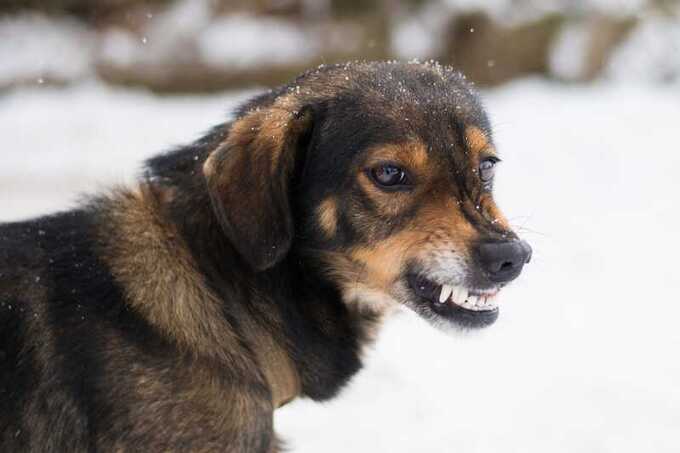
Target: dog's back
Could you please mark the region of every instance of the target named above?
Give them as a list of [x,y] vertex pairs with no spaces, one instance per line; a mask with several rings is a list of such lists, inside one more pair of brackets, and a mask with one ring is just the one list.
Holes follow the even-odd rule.
[[30,227],[30,223],[17,223],[0,226],[0,402],[0,445],[16,447],[22,446],[21,437],[21,423],[16,419],[16,415],[21,410],[32,373],[32,362],[26,359],[28,354],[26,312],[31,306],[30,298],[21,295],[25,286],[25,268],[35,266],[35,259],[31,257],[37,252],[35,244],[25,240],[23,232]]
[[97,323],[85,324],[80,321],[117,299],[114,284],[92,250],[90,227],[91,214],[84,210],[76,210],[29,221],[0,225],[0,399],[3,403],[0,409],[0,444],[9,451],[35,450],[48,445],[56,451],[81,450],[88,448],[88,421],[85,417],[83,393],[89,385],[82,370],[87,369],[91,376],[93,368],[87,359],[87,350],[96,339]]
[[[142,448],[148,451],[169,451],[183,445],[190,450],[219,451],[228,445],[238,451],[262,451],[265,445],[274,445],[271,436],[271,418],[246,415],[271,412],[268,393],[257,380],[259,375],[248,376],[242,385],[236,384],[237,361],[231,370],[221,370],[210,358],[198,358],[176,343],[173,332],[160,332],[138,307],[129,305],[134,290],[119,281],[112,268],[110,247],[113,242],[143,243],[145,238],[115,235],[103,223],[118,215],[123,217],[144,204],[145,197],[135,191],[101,198],[80,209],[24,222],[0,225],[0,402],[0,451],[85,451]],[[138,280],[148,282],[151,275],[158,275],[157,269],[149,266],[147,274],[137,274]],[[201,304],[185,292],[179,302]],[[141,231],[148,232],[151,227],[134,216]],[[131,202],[132,206],[115,202],[117,196]],[[146,255],[130,253],[131,263]],[[250,358],[241,352],[240,362],[249,363]],[[177,248],[168,253],[181,253]]]
[[[55,450],[85,449],[86,427],[79,415],[78,402],[74,394],[65,390],[78,384],[64,382],[64,369],[79,365],[69,362],[70,355],[58,350],[72,338],[66,323],[58,329],[54,328],[70,317],[56,305],[63,303],[85,289],[76,279],[77,273],[68,272],[68,266],[92,266],[92,262],[87,262],[87,251],[83,241],[87,215],[84,211],[75,211],[29,221],[0,225],[0,399],[3,403],[0,409],[0,443],[8,450],[21,451],[48,444]],[[63,345],[55,343],[57,336]],[[49,298],[57,304],[49,304]]]

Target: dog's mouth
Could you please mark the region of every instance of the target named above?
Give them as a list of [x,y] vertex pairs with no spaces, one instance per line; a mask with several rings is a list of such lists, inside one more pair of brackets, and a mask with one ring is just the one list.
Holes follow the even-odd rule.
[[412,273],[407,278],[410,288],[421,304],[425,304],[431,312],[450,321],[466,327],[483,327],[492,324],[498,318],[498,306],[496,297],[499,291],[498,287],[487,289],[475,289],[459,285],[439,284],[421,275]]

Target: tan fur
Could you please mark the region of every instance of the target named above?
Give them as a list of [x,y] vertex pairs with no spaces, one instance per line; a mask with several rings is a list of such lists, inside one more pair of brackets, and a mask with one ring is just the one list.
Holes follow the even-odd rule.
[[451,244],[462,257],[467,257],[469,245],[476,237],[478,233],[473,226],[460,215],[456,216],[450,209],[433,206],[425,206],[417,216],[417,221],[406,227],[403,231],[376,243],[369,247],[354,248],[351,253],[352,260],[362,264],[362,272],[366,274],[364,278],[378,288],[389,288],[399,276],[405,263],[416,256],[422,256],[440,249],[446,244]]
[[480,204],[483,213],[486,219],[492,223],[506,230],[510,230],[511,228],[509,223],[507,219],[498,207],[490,194],[486,194],[481,197]]
[[274,173],[279,164],[281,154],[285,147],[285,140],[289,124],[292,119],[292,112],[277,108],[271,108],[264,110],[252,112],[233,124],[227,142],[227,146],[242,147],[249,146],[255,152],[264,154],[263,158],[270,159],[270,171]]
[[260,335],[255,326],[247,330],[251,335],[252,345],[257,357],[249,358],[230,325],[225,321],[221,311],[221,301],[207,288],[188,249],[172,226],[163,216],[162,207],[147,186],[141,186],[137,192],[120,192],[113,198],[115,204],[109,212],[108,222],[102,226],[101,236],[105,243],[103,256],[107,260],[116,279],[124,286],[129,304],[169,339],[176,342],[191,355],[217,360],[228,366],[258,376],[255,361],[259,363],[272,391],[274,402],[277,406],[297,395],[299,388],[296,372],[286,352],[265,334]]
[[426,167],[428,162],[428,155],[425,144],[417,140],[413,140],[405,143],[381,145],[367,151],[368,159],[367,157],[366,168],[382,162],[396,162],[417,173],[426,171]]
[[128,303],[169,338],[175,340],[188,351],[221,359],[229,359],[225,351],[238,349],[238,341],[221,315],[219,300],[207,289],[201,276],[197,271],[197,266],[178,233],[163,217],[156,199],[146,186],[141,186],[137,192],[121,192],[115,198],[116,207],[110,211],[102,236],[106,242],[104,257],[109,261],[113,275],[126,288]]
[[476,154],[484,150],[490,146],[490,143],[488,138],[481,129],[475,126],[470,126],[466,128],[465,134],[466,144],[469,150]]
[[454,249],[461,259],[469,259],[470,244],[477,238],[479,233],[465,218],[457,207],[455,200],[448,196],[440,196],[425,203],[418,210],[413,220],[398,233],[373,242],[368,246],[355,247],[346,252],[333,252],[325,257],[332,278],[340,284],[346,301],[360,301],[366,304],[364,308],[379,313],[386,313],[395,305],[390,295],[395,284],[401,276],[407,262],[414,259],[425,263],[436,259],[441,250]]
[[251,343],[255,345],[255,351],[258,357],[258,362],[262,364],[265,376],[270,386],[273,403],[275,408],[281,407],[294,399],[300,394],[301,388],[301,384],[299,376],[291,359],[287,352],[282,348],[268,335],[258,335],[257,338],[253,338]]
[[270,161],[270,169],[273,174],[279,164],[280,155],[284,148],[286,132],[290,122],[293,118],[293,112],[281,108],[271,108],[264,110],[259,110],[248,113],[242,118],[234,122],[226,139],[216,147],[214,152],[209,155],[203,166],[203,173],[208,179],[216,177],[219,165],[226,155],[218,151],[232,147],[242,148],[248,146]]
[[354,249],[351,253],[352,259],[364,266],[367,279],[374,287],[381,289],[387,289],[394,283],[400,272],[405,261],[417,251],[417,247],[426,239],[426,235],[416,231],[407,230],[389,237],[371,247],[362,247]]
[[[212,152],[205,161],[202,168],[203,169],[203,173],[207,180],[209,180],[215,177],[217,169],[217,161],[216,163],[217,155],[215,152]],[[218,149],[223,145],[221,144],[215,149]]]
[[[237,447],[248,435],[253,426],[257,426],[259,417],[270,417],[273,409],[271,403],[254,395],[246,388],[228,381],[216,372],[220,365],[206,361],[188,361],[184,358],[178,358],[176,366],[160,370],[141,362],[129,370],[128,374],[118,379],[130,382],[125,387],[127,394],[119,396],[131,400],[124,413],[113,419],[115,424],[120,419],[124,424],[127,417],[140,421],[129,428],[125,425],[118,426],[118,430],[127,429],[130,436],[139,436],[146,439],[153,439],[153,443],[145,445],[151,451],[165,451],[176,448],[175,436],[181,432],[185,442],[195,439],[203,448],[199,450],[192,446],[192,451],[242,451]],[[230,450],[225,450],[225,445],[220,438],[212,437],[212,433],[231,433]],[[172,420],[171,424],[144,423],[145,419],[153,418],[155,414]],[[99,438],[101,445],[115,445],[116,439]],[[116,336],[110,336],[111,345],[124,347]],[[114,363],[105,364],[113,371],[125,365]],[[128,442],[120,446],[121,451],[127,451]],[[148,405],[149,400],[157,402],[153,407]]]
[[334,197],[329,197],[322,201],[318,208],[317,213],[319,224],[322,230],[329,239],[335,236],[337,228],[338,217],[337,212],[337,202]]
[[[242,317],[240,321],[243,327],[243,333],[256,354],[258,363],[262,366],[265,377],[269,384],[271,390],[273,403],[275,408],[281,407],[296,398],[301,390],[301,382],[292,360],[284,347],[278,343],[269,332],[263,332],[259,325],[249,317]],[[270,321],[278,325],[280,320],[270,317]]]

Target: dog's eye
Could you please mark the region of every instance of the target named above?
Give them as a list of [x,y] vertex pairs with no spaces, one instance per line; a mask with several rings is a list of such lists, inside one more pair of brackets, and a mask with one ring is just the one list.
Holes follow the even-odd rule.
[[491,182],[494,176],[495,172],[495,167],[499,159],[494,157],[490,157],[483,160],[480,164],[479,173],[481,181],[485,183]]
[[410,185],[410,182],[406,171],[392,164],[384,164],[370,169],[369,172],[372,178],[379,186],[393,188]]

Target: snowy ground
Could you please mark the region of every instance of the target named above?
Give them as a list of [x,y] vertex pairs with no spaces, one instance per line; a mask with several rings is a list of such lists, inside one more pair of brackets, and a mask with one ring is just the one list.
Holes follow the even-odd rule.
[[[336,401],[321,405],[301,400],[277,412],[276,425],[296,453],[337,452],[680,452],[680,341],[677,264],[680,251],[675,235],[680,228],[677,135],[680,116],[680,88],[607,87],[569,88],[528,80],[485,95],[496,130],[496,139],[504,158],[498,177],[497,199],[523,236],[533,244],[536,255],[519,281],[504,293],[500,321],[485,332],[455,337],[444,336],[407,312],[392,320],[367,358],[367,366]],[[69,206],[80,191],[90,191],[107,184],[129,180],[145,157],[191,139],[221,119],[245,93],[203,97],[159,98],[143,92],[119,91],[88,83],[61,91],[39,87],[0,96],[0,221],[21,218]]]

